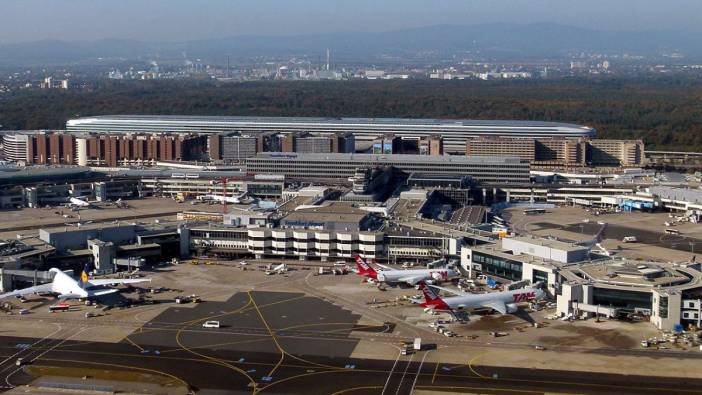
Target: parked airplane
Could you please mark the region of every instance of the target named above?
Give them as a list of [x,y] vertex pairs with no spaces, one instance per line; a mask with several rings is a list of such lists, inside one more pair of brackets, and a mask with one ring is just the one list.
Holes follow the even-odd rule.
[[91,205],[90,203],[84,200],[78,198],[72,197],[69,200],[69,204],[76,207],[90,207]]
[[[453,312],[463,310],[471,310],[483,308],[489,308],[499,312],[500,314],[515,313],[518,309],[518,303],[541,299],[545,296],[545,292],[540,288],[539,283],[533,287],[526,287],[521,289],[499,292],[480,294],[474,294],[456,291],[445,288],[434,286],[421,282],[419,285],[426,301],[420,305],[438,310],[445,310]],[[456,296],[442,298],[431,288],[435,288],[452,293]]]
[[95,279],[91,280],[88,278],[89,266],[87,264],[78,281],[57,268],[51,268],[49,272],[55,273],[52,282],[22,289],[2,294],[0,294],[0,299],[11,297],[22,297],[33,294],[51,294],[56,295],[61,299],[73,299],[92,298],[118,292],[118,289],[105,289],[91,290],[91,288],[101,286],[147,282],[151,282],[151,279]]
[[210,194],[203,196],[202,200],[207,201],[222,202],[226,200],[227,204],[228,203],[240,204],[244,198],[248,194],[245,192],[241,194],[236,196],[224,196],[220,195]]
[[431,283],[449,280],[460,276],[459,272],[451,268],[418,269],[398,270],[375,263],[377,265],[384,269],[377,272],[365,259],[360,256],[356,256],[355,259],[358,270],[356,274],[381,282],[388,284],[394,284],[403,283],[413,286],[422,281]]
[[274,274],[282,274],[286,273],[288,270],[287,264],[283,263],[268,270],[267,269],[265,273],[269,275]]

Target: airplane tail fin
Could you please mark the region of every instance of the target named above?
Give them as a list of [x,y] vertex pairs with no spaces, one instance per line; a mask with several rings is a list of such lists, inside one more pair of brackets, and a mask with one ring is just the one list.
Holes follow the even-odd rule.
[[79,283],[82,289],[86,287],[89,280],[89,275],[92,271],[92,268],[90,263],[86,263],[82,272],[80,276],[80,280]]
[[418,285],[424,296],[425,302],[420,305],[423,307],[431,307],[436,309],[445,310],[450,310],[449,306],[445,302],[434,290],[430,288],[426,282],[422,281]]
[[358,271],[358,275],[375,279],[377,279],[377,272],[368,264],[366,260],[359,255],[358,254],[355,259]]

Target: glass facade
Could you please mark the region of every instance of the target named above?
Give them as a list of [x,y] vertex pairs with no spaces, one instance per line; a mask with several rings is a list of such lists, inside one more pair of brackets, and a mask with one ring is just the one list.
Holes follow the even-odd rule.
[[660,298],[658,306],[658,316],[661,318],[668,318],[668,296],[660,296]]
[[623,310],[632,311],[637,308],[650,309],[652,304],[652,296],[650,292],[638,292],[600,288],[593,288],[593,304],[605,306],[617,307]]
[[484,254],[474,251],[472,255],[472,261],[475,263],[481,264],[483,272],[515,281],[518,281],[522,279],[522,262]]
[[548,273],[544,271],[534,269],[533,271],[532,269],[532,284],[534,284],[538,282],[543,282],[544,284],[548,284]]

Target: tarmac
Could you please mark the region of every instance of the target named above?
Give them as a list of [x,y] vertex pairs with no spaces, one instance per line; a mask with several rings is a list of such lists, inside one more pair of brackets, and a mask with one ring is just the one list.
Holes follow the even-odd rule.
[[[615,251],[618,256],[634,259],[672,261],[689,261],[698,251],[702,251],[702,228],[698,224],[684,223],[669,227],[664,223],[672,221],[667,212],[628,212],[595,214],[592,210],[588,211],[578,207],[556,207],[541,215],[524,215],[523,210],[515,209],[506,210],[503,215],[518,233],[528,233],[540,236],[553,236],[563,239],[577,241],[590,240],[603,226],[601,245],[611,251]],[[639,240],[635,243],[626,243],[622,240],[627,236],[634,236]],[[666,227],[679,231],[680,235],[665,234]]]
[[[285,275],[268,276],[257,270],[241,270],[235,265],[179,265],[164,267],[148,276],[155,278],[151,286],[171,289],[150,296],[161,303],[109,310],[99,317],[87,319],[83,314],[96,309],[76,303],[68,313],[45,313],[46,303],[36,305],[31,314],[7,316],[0,335],[0,382],[6,390],[55,385],[57,378],[33,377],[35,371],[85,370],[86,377],[65,376],[60,382],[80,388],[97,388],[103,386],[126,391],[140,387],[127,377],[150,375],[143,385],[144,392],[239,394],[277,393],[364,394],[458,393],[702,393],[702,377],[698,374],[699,354],[682,350],[663,352],[635,349],[635,328],[623,334],[625,340],[607,337],[621,328],[616,321],[599,324],[554,322],[540,329],[526,329],[525,320],[514,316],[474,316],[467,325],[451,324],[463,337],[447,338],[431,331],[425,324],[437,317],[424,314],[421,308],[402,303],[375,308],[369,306],[415,293],[415,289],[390,289],[384,292],[363,283],[355,276],[314,276],[312,271],[298,270]],[[400,341],[421,337],[425,348],[410,355],[400,355]],[[204,302],[179,305],[172,302],[174,295],[197,293]],[[509,336],[493,338],[486,334],[497,329],[508,331]],[[221,328],[202,328],[203,321],[219,320]],[[96,371],[103,371],[120,380],[105,381]],[[31,369],[14,365],[18,357],[30,363]],[[534,351],[533,342],[546,343],[546,350]],[[543,312],[530,313],[536,321],[543,321]],[[215,287],[206,287],[214,278],[220,278]],[[125,298],[136,297],[136,291],[124,293]]]
[[[184,389],[198,393],[238,393],[411,394],[415,389],[464,393],[531,393],[558,392],[595,393],[702,393],[702,380],[599,373],[595,375],[573,371],[531,368],[498,367],[484,362],[515,351],[487,348],[479,352],[461,353],[458,364],[440,356],[452,351],[448,345],[427,344],[425,349],[406,356],[400,354],[396,340],[383,341],[381,335],[392,335],[393,327],[359,325],[360,316],[320,298],[292,292],[247,291],[236,293],[223,302],[209,301],[184,307],[170,306],[118,343],[83,341],[83,333],[96,329],[86,325],[58,327],[49,336],[42,339],[0,336],[0,380],[8,389],[35,381],[28,371],[13,364],[19,356],[33,367],[67,367],[109,371],[112,377],[119,377],[128,372],[157,376],[164,385],[178,392]],[[389,358],[357,358],[352,356],[362,339],[357,333],[378,336],[373,348],[386,354]],[[221,328],[202,328],[205,320],[220,320]],[[82,379],[76,380],[84,386],[99,385],[100,380]]]

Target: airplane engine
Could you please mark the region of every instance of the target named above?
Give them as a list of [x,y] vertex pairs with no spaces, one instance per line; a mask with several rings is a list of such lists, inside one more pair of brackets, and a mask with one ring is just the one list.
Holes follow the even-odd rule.
[[438,272],[432,272],[431,275],[432,279],[437,281],[441,281],[446,279],[444,275],[442,273]]
[[506,309],[507,313],[511,314],[517,312],[518,308],[517,304],[512,303],[506,305]]

